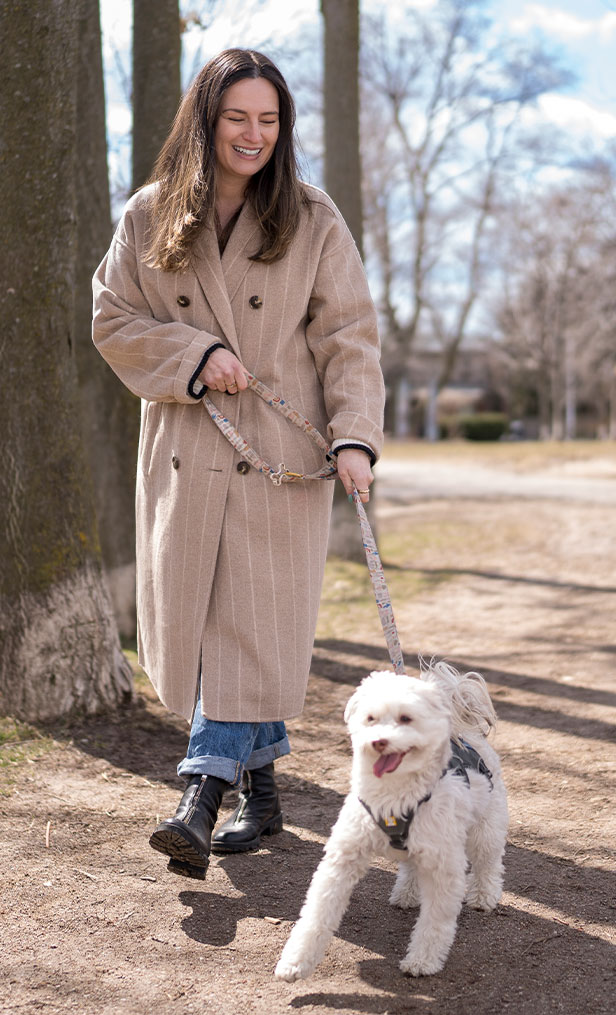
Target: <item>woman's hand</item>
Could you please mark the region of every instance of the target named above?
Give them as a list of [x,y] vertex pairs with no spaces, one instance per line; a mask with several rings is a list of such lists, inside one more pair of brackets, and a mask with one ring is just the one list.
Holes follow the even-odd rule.
[[369,499],[369,488],[374,478],[372,472],[369,455],[364,451],[357,449],[346,449],[340,451],[337,456],[337,462],[338,474],[348,495],[352,494],[354,484],[357,489],[362,503],[367,503]]
[[239,360],[233,353],[226,349],[219,348],[215,350],[208,359],[198,378],[210,389],[233,394],[246,389],[248,385],[245,369]]

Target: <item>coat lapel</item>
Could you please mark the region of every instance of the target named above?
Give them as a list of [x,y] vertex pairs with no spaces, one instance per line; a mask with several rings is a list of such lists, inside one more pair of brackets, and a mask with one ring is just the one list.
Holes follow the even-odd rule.
[[231,302],[251,264],[248,257],[257,250],[260,237],[258,222],[251,205],[247,200],[232,232],[221,260],[214,226],[204,226],[195,244],[193,252],[193,266],[206,299],[220,326],[224,336],[235,353],[241,358],[240,351]]
[[261,231],[251,203],[246,201],[230,237],[222,257],[222,267],[230,302],[234,298],[247,272],[253,263],[248,258],[258,250],[261,239]]

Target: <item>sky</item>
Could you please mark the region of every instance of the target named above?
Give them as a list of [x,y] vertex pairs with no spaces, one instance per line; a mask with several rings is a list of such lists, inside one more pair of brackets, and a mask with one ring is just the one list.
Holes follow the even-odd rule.
[[[543,0],[536,2],[521,0],[485,0],[486,11],[494,17],[496,26],[510,36],[528,39],[537,36],[562,55],[565,63],[577,75],[577,81],[564,92],[545,94],[538,103],[541,117],[581,137],[590,136],[600,143],[616,136],[616,0]],[[276,47],[275,56],[293,89],[293,60],[285,67],[285,44],[298,33],[313,38],[318,46],[320,27],[319,0],[265,0],[258,12],[247,16],[247,4],[241,0],[227,0],[207,36],[208,51],[194,53],[201,41],[199,32],[190,31],[184,35],[184,77],[192,77],[195,59],[198,66],[213,53],[230,45],[259,46],[267,40]],[[101,0],[109,132],[112,151],[110,157],[112,175],[124,172],[130,128],[130,111],[118,67],[130,68],[131,22],[131,0]],[[361,0],[362,10],[381,8],[385,0]],[[438,0],[410,0],[417,7],[428,11]],[[201,5],[182,0],[182,11]],[[398,0],[386,0],[388,11],[394,11]]]

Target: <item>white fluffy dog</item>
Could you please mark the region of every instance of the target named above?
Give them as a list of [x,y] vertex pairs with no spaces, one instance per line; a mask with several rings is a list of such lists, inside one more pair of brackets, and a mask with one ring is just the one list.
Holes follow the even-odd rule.
[[442,662],[431,665],[419,679],[389,672],[375,672],[366,677],[349,701],[344,715],[354,747],[351,788],[326,845],[324,857],[314,875],[300,917],[285,946],[274,975],[287,982],[309,976],[320,961],[345,912],[353,888],[368,869],[374,853],[399,861],[398,875],[389,902],[404,909],[420,906],[406,956],[399,965],[403,972],[419,977],[442,970],[454,939],[458,915],[464,900],[475,909],[493,911],[501,896],[508,815],[506,797],[498,756],[485,739],[497,719],[483,678],[474,672],[461,676]]

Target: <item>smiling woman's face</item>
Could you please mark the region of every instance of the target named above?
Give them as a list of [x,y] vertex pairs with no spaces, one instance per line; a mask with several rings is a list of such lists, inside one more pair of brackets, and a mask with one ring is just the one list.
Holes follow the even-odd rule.
[[245,187],[250,177],[263,168],[273,153],[279,133],[279,101],[277,89],[270,81],[261,77],[243,79],[230,86],[223,94],[220,113],[215,128],[214,138],[217,164],[217,180],[219,184]]

